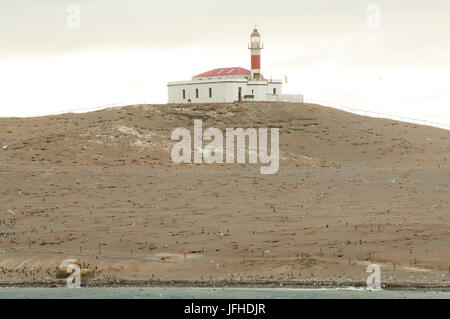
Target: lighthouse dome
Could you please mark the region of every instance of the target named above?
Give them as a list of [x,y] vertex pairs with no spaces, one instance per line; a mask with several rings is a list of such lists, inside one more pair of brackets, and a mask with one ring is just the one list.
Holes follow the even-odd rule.
[[260,34],[256,28],[255,28],[251,34],[251,37],[260,37]]

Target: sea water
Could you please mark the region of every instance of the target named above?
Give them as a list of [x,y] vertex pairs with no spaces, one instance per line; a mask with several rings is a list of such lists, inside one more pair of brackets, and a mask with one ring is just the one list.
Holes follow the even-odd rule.
[[163,298],[174,299],[213,299],[217,298],[224,299],[323,299],[407,299],[411,298],[418,299],[450,299],[450,291],[408,290],[379,290],[373,291],[365,289],[353,288],[325,288],[321,289],[289,288],[222,288],[170,287],[102,287],[70,289],[66,288],[29,288],[5,287],[0,289],[0,298],[20,299],[25,298],[74,299],[111,299],[118,298],[131,299],[135,298],[152,299],[159,299]]

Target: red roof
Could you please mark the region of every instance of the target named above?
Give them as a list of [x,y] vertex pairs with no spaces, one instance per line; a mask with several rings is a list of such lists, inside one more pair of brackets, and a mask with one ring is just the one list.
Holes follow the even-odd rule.
[[220,68],[211,70],[194,76],[194,78],[203,77],[226,76],[235,75],[251,76],[251,71],[243,68],[241,67],[233,67],[231,68]]
[[258,36],[259,38],[260,35],[257,29],[255,28],[251,34],[251,37],[256,36]]

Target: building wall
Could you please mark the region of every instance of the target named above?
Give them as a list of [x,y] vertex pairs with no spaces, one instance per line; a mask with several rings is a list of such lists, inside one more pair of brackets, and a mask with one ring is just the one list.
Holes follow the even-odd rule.
[[276,91],[276,95],[275,93],[274,95],[278,96],[282,94],[282,84],[281,82],[271,83],[269,81],[268,86],[268,94],[273,94],[273,89],[277,90]]
[[[186,83],[174,84],[168,85],[168,103],[188,103],[189,99],[193,103],[206,103],[210,102],[215,103],[228,102],[232,102],[238,99],[238,86],[243,87],[247,84],[243,83],[227,82],[212,83],[204,82],[206,83],[184,82]],[[212,88],[212,97],[209,96],[209,89]],[[185,90],[185,97],[183,100],[183,90]],[[196,95],[196,89],[198,89],[198,99]]]
[[[174,103],[179,104],[188,103],[190,99],[192,103],[214,103],[233,102],[238,100],[239,86],[241,89],[241,94],[242,100],[251,101],[261,101],[276,100],[276,96],[281,95],[281,83],[270,83],[266,84],[263,82],[249,82],[245,79],[237,79],[232,82],[208,82],[190,81],[171,83],[168,84],[168,103]],[[244,99],[245,95],[254,95],[254,99]],[[212,88],[212,97],[209,97],[209,89]],[[276,88],[276,95],[272,97],[273,93],[273,88]],[[185,97],[183,100],[183,90],[185,90]],[[196,89],[198,89],[198,99],[196,95]]]
[[268,92],[268,88],[267,84],[263,84],[261,83],[257,84],[254,82],[249,82],[249,83],[246,87],[246,91],[248,95],[252,95],[255,97],[252,99],[247,99],[250,101],[262,101],[266,100],[266,93]]

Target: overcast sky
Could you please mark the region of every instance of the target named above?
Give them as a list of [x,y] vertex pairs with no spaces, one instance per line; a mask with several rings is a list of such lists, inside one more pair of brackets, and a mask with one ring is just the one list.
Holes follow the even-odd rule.
[[262,69],[266,78],[289,77],[283,92],[304,94],[306,98],[333,102],[366,109],[450,123],[450,0],[382,0],[378,1],[350,0],[343,1],[327,0],[303,1],[299,0],[263,1],[219,1],[77,0],[5,0],[0,3],[0,116],[17,116],[43,114],[76,108],[86,108],[115,103],[165,103],[167,98],[166,82],[189,79],[194,75],[216,67],[241,66],[249,69],[250,59],[247,45],[252,28],[256,24],[261,33],[265,48],[262,53]]

